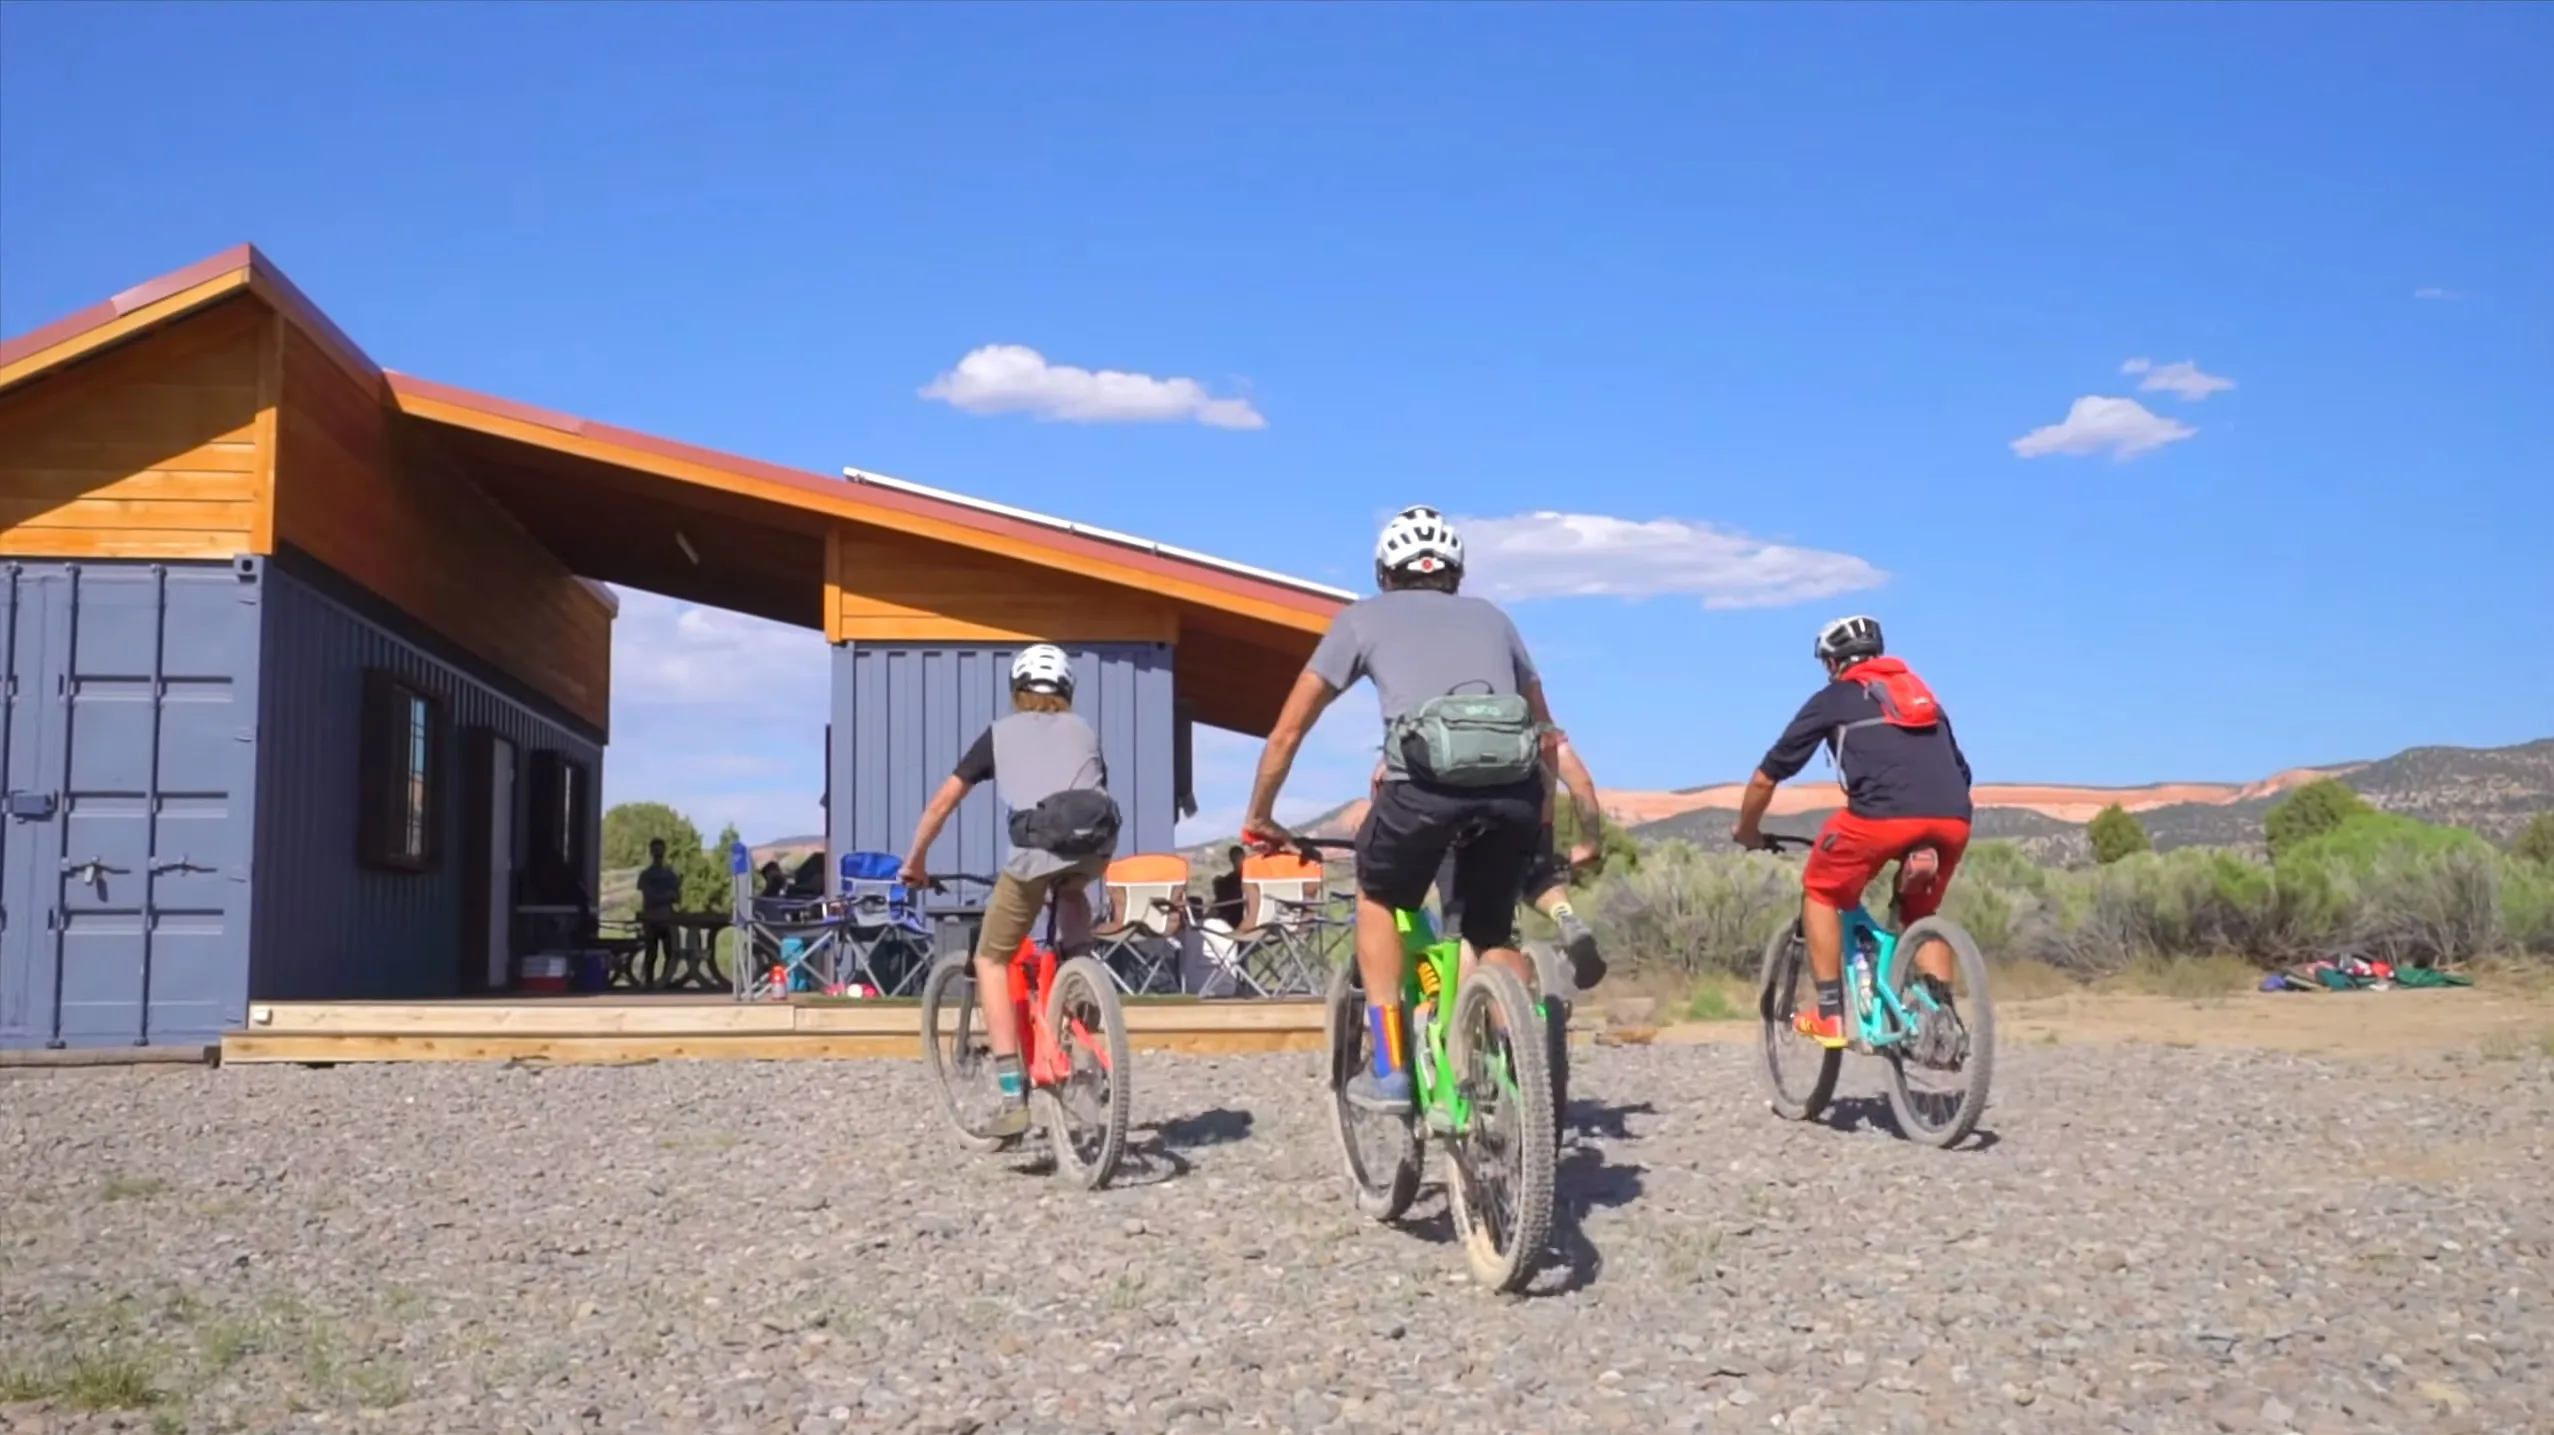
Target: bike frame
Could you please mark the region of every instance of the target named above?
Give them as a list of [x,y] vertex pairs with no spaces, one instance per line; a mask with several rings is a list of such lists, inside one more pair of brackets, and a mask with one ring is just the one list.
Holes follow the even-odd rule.
[[[1447,1128],[1458,1132],[1469,1128],[1472,1113],[1469,1101],[1460,1089],[1446,1053],[1447,1018],[1459,984],[1462,962],[1460,941],[1439,939],[1424,911],[1395,911],[1396,928],[1401,937],[1404,955],[1402,1003],[1409,1018],[1414,1089],[1419,1108],[1442,1117]],[[1425,1021],[1418,1019],[1422,1009],[1428,1014]]]
[[[1930,995],[1920,990],[1915,994],[1919,1007],[1912,1007],[1898,996],[1901,951],[1897,933],[1875,919],[1864,906],[1857,906],[1842,913],[1846,996],[1860,1047],[1874,1051],[1910,1038],[1922,1014],[1936,1008]],[[1866,1001],[1854,977],[1854,957],[1859,937],[1870,937],[1873,947],[1871,1000]]]

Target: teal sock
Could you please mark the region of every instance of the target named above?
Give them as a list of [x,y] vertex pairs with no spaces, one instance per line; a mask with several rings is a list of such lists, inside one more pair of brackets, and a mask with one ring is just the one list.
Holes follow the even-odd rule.
[[1014,1056],[996,1056],[995,1063],[998,1089],[1005,1098],[1019,1098],[1024,1095],[1025,1085],[1023,1066],[1020,1057]]

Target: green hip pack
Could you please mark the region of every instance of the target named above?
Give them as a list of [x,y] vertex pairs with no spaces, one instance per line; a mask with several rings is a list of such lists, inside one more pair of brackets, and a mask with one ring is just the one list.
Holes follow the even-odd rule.
[[1391,724],[1390,743],[1413,780],[1444,787],[1483,788],[1510,785],[1530,778],[1540,767],[1543,725],[1535,721],[1524,697],[1517,695],[1461,694],[1431,698]]

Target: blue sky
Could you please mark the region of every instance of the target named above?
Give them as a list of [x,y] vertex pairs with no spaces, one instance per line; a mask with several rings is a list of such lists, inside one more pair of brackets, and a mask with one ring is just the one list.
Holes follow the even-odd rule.
[[[2012,7],[84,6],[0,8],[0,331],[17,332],[244,239],[257,242],[381,362],[435,379],[825,472],[848,463],[1359,587],[1380,516],[1419,501],[1475,519],[1478,582],[1510,596],[1563,718],[1608,786],[1669,786],[1740,778],[1814,681],[1807,640],[1822,618],[1867,609],[1944,695],[1985,780],[2237,779],[2430,742],[2500,744],[2554,733],[2547,664],[2554,358],[2554,10],[2543,6]],[[824,687],[820,639],[634,598],[623,629],[608,796],[661,796],[761,835],[814,828]],[[1296,786],[1309,803],[1354,789],[1372,741],[1370,704],[1324,724]],[[1210,817],[1237,806],[1255,743],[1214,741],[1203,757]],[[1094,386],[1079,369],[1165,380]]]

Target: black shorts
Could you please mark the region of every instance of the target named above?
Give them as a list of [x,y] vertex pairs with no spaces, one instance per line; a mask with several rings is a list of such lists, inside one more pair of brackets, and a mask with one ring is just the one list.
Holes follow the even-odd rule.
[[1540,781],[1531,778],[1504,788],[1448,789],[1402,780],[1382,783],[1356,838],[1356,873],[1360,892],[1399,910],[1420,908],[1450,853],[1454,861],[1453,887],[1464,899],[1450,923],[1476,951],[1513,945],[1516,897],[1540,839],[1543,791]]
[[[1543,823],[1525,864],[1517,894],[1518,904],[1530,905],[1545,892],[1568,881],[1567,869],[1558,852],[1555,832],[1551,825]],[[1459,925],[1464,903],[1455,878],[1453,853],[1449,853],[1439,869],[1436,880],[1436,890],[1447,928],[1452,929]]]

